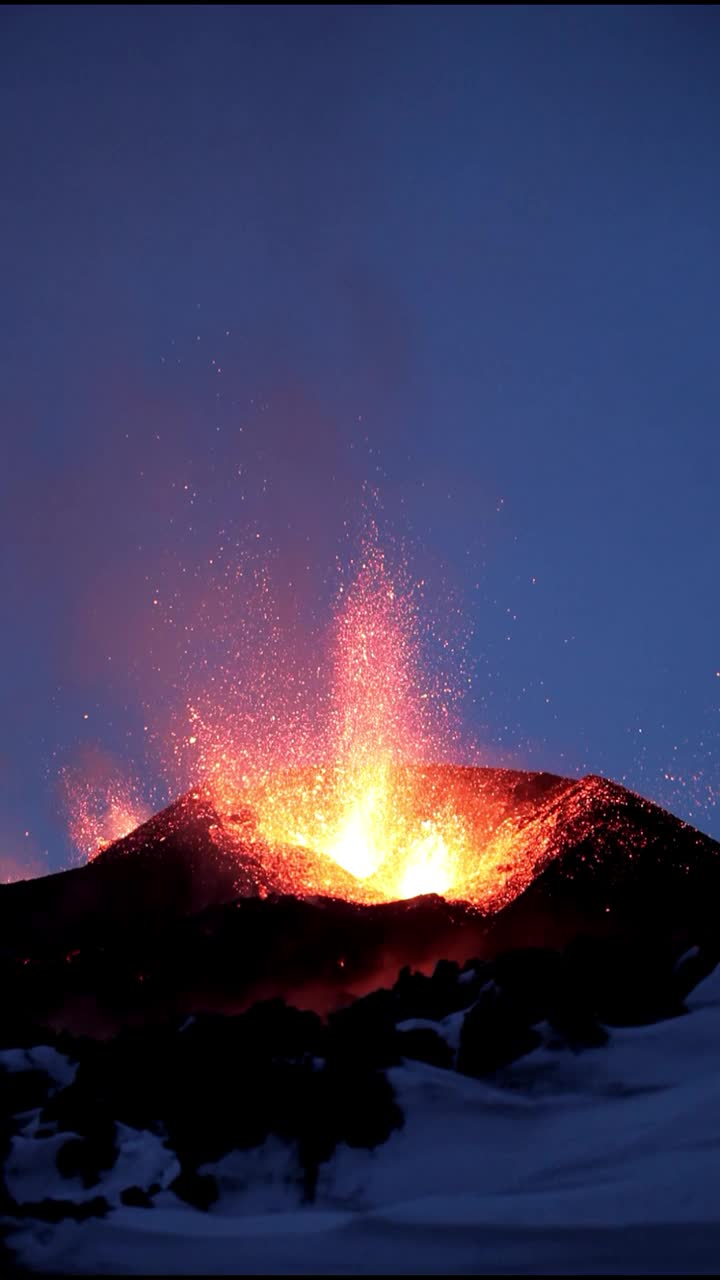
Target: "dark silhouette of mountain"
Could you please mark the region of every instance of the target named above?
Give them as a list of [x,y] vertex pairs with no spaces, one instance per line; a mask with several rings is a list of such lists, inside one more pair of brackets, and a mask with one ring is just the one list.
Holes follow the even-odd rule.
[[243,892],[246,870],[220,853],[209,832],[216,818],[212,809],[200,799],[190,796],[180,799],[86,865],[41,878],[0,886],[0,949],[30,956],[54,955],[90,941],[103,942],[111,936],[146,927],[153,930],[211,903],[227,900]]
[[[515,771],[437,766],[399,772],[397,782],[427,794],[430,807],[443,797],[468,816],[479,855],[462,888],[484,906],[427,895],[408,901],[362,905],[312,892],[323,881],[321,861],[307,849],[271,848],[257,834],[250,812],[222,816],[198,793],[188,794],[81,868],[0,887],[0,948],[6,1020],[33,1019],[90,1031],[112,1029],[121,1023],[202,1009],[240,1010],[259,998],[277,995],[323,1011],[393,979],[405,964],[428,971],[439,958],[487,957],[516,946],[563,946],[577,934],[661,935],[691,942],[712,936],[720,878],[720,845],[655,805],[602,778],[576,780]],[[339,879],[334,870],[335,892],[352,891],[353,878]],[[308,896],[292,896],[300,883]]]

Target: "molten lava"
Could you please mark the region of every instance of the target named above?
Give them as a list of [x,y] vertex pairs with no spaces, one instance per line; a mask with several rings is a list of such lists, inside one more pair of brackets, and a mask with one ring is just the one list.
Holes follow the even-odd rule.
[[86,753],[82,767],[64,769],[62,776],[66,804],[70,817],[70,833],[76,848],[85,857],[91,859],[103,850],[132,831],[150,817],[150,809],[140,798],[137,787],[100,753]]
[[[299,715],[295,695],[304,678],[287,667],[263,575],[259,616],[270,619],[269,640],[258,639],[257,616],[249,624],[253,640],[247,665],[231,661],[220,673],[228,682],[210,680],[210,697],[191,699],[171,753],[190,751],[193,789],[177,812],[196,806],[208,817],[208,839],[237,865],[239,891],[337,897],[360,903],[378,903],[432,893],[497,911],[522,892],[565,841],[581,843],[597,816],[609,806],[613,841],[622,846],[624,804],[602,779],[573,780],[516,774],[511,771],[465,768],[445,763],[455,752],[452,685],[445,676],[432,679],[422,652],[422,634],[413,591],[393,577],[372,529],[352,582],[338,594],[325,697],[312,714]],[[77,846],[87,858],[135,828],[148,815],[134,786],[111,770],[99,779],[96,774],[65,776]],[[253,653],[263,665],[253,669]]]
[[460,869],[470,852],[463,821],[441,797],[425,798],[397,772],[408,766],[423,764],[448,752],[450,688],[445,681],[426,678],[420,651],[420,630],[412,593],[393,581],[374,529],[367,539],[354,581],[340,595],[334,623],[329,706],[322,732],[314,734],[313,752],[323,763],[299,769],[286,766],[308,752],[307,743],[287,742],[285,759],[259,768],[250,760],[239,778],[232,743],[232,725],[218,734],[212,718],[193,713],[193,738],[200,741],[200,781],[223,820],[225,838],[237,810],[253,813],[256,838],[266,844],[265,860],[276,850],[306,850],[305,867],[317,858],[318,883],[307,872],[295,891],[337,892],[361,901],[394,900],[431,892],[447,895],[458,882]]

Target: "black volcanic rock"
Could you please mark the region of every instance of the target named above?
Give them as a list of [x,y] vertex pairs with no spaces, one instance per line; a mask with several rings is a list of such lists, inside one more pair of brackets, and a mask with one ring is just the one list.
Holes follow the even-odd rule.
[[396,1028],[395,1004],[391,990],[380,989],[356,1001],[348,1007],[331,1014],[328,1023],[328,1039],[327,1054],[329,1062],[345,1069],[362,1067],[370,1070],[398,1065],[401,1059],[400,1044]]
[[676,977],[674,949],[664,940],[639,937],[583,938],[572,940],[565,952],[565,963],[575,988],[575,1006],[594,1012],[601,1021],[610,1025],[640,1025],[675,1016],[685,1011]]
[[215,902],[226,901],[244,892],[254,891],[262,871],[239,863],[220,852],[212,836],[212,826],[218,822],[213,810],[200,799],[190,795],[176,802],[84,866],[34,880],[0,886],[0,946],[4,954],[40,957],[61,953],[72,960],[72,952],[91,942],[102,944],[117,933],[127,934],[130,929],[155,929]]
[[403,1058],[424,1062],[437,1067],[449,1069],[453,1064],[454,1053],[439,1033],[428,1027],[416,1027],[399,1032],[399,1051]]
[[677,998],[682,1001],[694,988],[700,981],[711,974],[720,962],[720,945],[706,943],[691,948],[677,959],[673,968],[672,984]]
[[58,1149],[56,1160],[58,1172],[65,1178],[81,1178],[86,1189],[97,1185],[103,1172],[107,1171],[114,1165],[118,1152],[115,1136],[115,1126],[112,1122],[103,1128],[98,1128],[91,1137],[69,1139]]
[[[0,1090],[0,1164],[7,1158],[13,1134],[22,1133],[22,1144],[36,1140],[37,1172],[44,1167],[51,1183],[53,1160],[61,1175],[107,1194],[81,1206],[65,1199],[17,1203],[0,1179],[0,1216],[53,1221],[106,1212],[117,1203],[150,1209],[161,1184],[140,1185],[148,1175],[139,1161],[135,1184],[118,1193],[116,1174],[105,1184],[102,1176],[116,1164],[118,1122],[159,1138],[173,1159],[165,1174],[175,1195],[199,1209],[208,1210],[218,1197],[220,1171],[205,1167],[231,1152],[261,1146],[271,1134],[287,1146],[299,1198],[314,1201],[320,1169],[340,1144],[371,1149],[387,1141],[405,1122],[393,1088],[398,1082],[388,1068],[412,1061],[477,1077],[494,1077],[497,1088],[513,1084],[504,1069],[542,1045],[545,1053],[602,1048],[609,1036],[602,1023],[636,1025],[683,1013],[682,998],[713,966],[715,953],[706,941],[681,955],[670,940],[607,935],[578,937],[562,949],[523,948],[464,965],[441,959],[429,977],[404,969],[392,988],[376,990],[324,1019],[275,999],[263,1000],[237,1016],[208,1013],[127,1027],[107,1040],[55,1036],[76,1067],[73,1079],[51,1054],[32,1054],[26,1061],[42,1063],[28,1093],[22,1081],[17,1088]],[[233,907],[251,907],[258,919],[273,920],[288,900],[252,900]],[[435,1027],[407,1023],[407,1007],[415,1003],[435,1018]],[[29,1100],[36,1105],[49,1093],[37,1127],[20,1114]],[[412,919],[421,906],[438,907],[432,902],[403,904],[404,918]],[[61,1148],[38,1141],[55,1133],[68,1135]],[[454,1052],[458,1013],[462,1021],[458,1052]],[[7,1063],[22,1067],[24,1059],[17,1053]],[[544,1056],[529,1072],[548,1066]],[[317,911],[318,904],[295,904]]]
[[542,1041],[522,1006],[517,1004],[492,982],[481,992],[477,1001],[463,1019],[456,1068],[463,1074],[480,1077],[489,1075],[535,1049]]
[[179,1198],[193,1207],[206,1212],[217,1201],[219,1194],[217,1182],[214,1176],[209,1174],[202,1175],[195,1171],[183,1171],[172,1182],[170,1188]]
[[3,1109],[9,1113],[20,1113],[39,1107],[46,1101],[49,1088],[49,1082],[46,1074],[38,1070],[19,1071],[9,1072],[0,1066],[0,1090],[3,1096]]
[[611,915],[634,926],[644,919],[676,929],[691,920],[695,928],[714,925],[720,885],[720,845],[656,805],[603,778],[591,776],[581,780],[559,798],[552,816],[555,829],[547,857],[524,896],[536,904],[543,900],[601,923],[602,914]]
[[412,787],[432,807],[445,803],[465,814],[478,842],[478,871],[469,875],[478,892],[490,858],[495,896],[484,909],[430,895],[413,900],[362,906],[341,899],[292,897],[287,888],[307,881],[305,867],[314,856],[307,850],[267,849],[242,814],[223,819],[199,793],[186,796],[82,867],[36,880],[0,886],[0,1015],[20,1043],[30,1021],[104,1034],[125,1023],[183,1016],[199,1010],[238,1011],[262,997],[282,996],[302,1006],[328,1011],[380,985],[392,986],[403,964],[429,973],[440,958],[448,962],[431,978],[409,975],[401,996],[406,1016],[433,1017],[440,1006],[458,1008],[480,988],[464,991],[453,963],[526,947],[561,948],[577,934],[659,937],[672,942],[673,961],[684,945],[699,942],[712,953],[720,876],[720,845],[654,805],[601,778],[570,780],[546,774],[442,766],[399,770],[394,785]]
[[506,1000],[510,1001],[518,1016],[532,1025],[548,1017],[557,1004],[560,992],[566,984],[567,965],[563,956],[557,950],[528,947],[516,949],[499,955],[492,966],[493,981]]
[[153,1200],[151,1194],[140,1187],[135,1185],[126,1188],[121,1191],[120,1196],[121,1203],[129,1207],[144,1208],[153,1209]]

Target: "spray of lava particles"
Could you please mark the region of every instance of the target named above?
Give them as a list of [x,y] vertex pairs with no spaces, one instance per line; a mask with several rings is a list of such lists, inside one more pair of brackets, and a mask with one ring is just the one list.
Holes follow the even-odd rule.
[[[433,893],[496,910],[520,893],[554,851],[558,829],[582,834],[589,812],[603,801],[603,780],[571,781],[542,775],[541,794],[526,798],[527,776],[504,770],[481,770],[449,764],[458,747],[454,707],[458,686],[423,660],[423,634],[413,589],[403,573],[392,575],[373,526],[349,583],[339,590],[328,653],[318,646],[311,680],[283,632],[265,568],[241,566],[222,589],[230,596],[220,604],[225,660],[210,663],[201,638],[217,639],[218,629],[201,616],[197,646],[205,686],[194,689],[171,734],[169,786],[187,790],[185,803],[213,814],[208,833],[225,855],[259,870],[258,891],[342,897],[357,902],[383,902]],[[113,770],[94,768],[65,775],[76,843],[82,855],[92,857],[149,817],[136,786]]]
[[116,763],[99,750],[86,749],[75,766],[63,768],[61,779],[66,807],[68,811],[71,837],[81,856],[92,859],[105,848],[123,837],[149,818],[150,810],[141,797],[137,784],[120,770]]
[[[440,680],[433,684],[424,674],[420,651],[418,618],[411,591],[393,580],[374,531],[366,541],[354,581],[340,593],[333,634],[330,702],[319,754],[323,764],[289,770],[272,766],[259,777],[248,774],[246,801],[257,816],[257,830],[270,846],[307,850],[321,856],[325,889],[336,888],[340,869],[344,895],[376,898],[403,898],[426,892],[446,893],[456,881],[462,834],[457,818],[440,803],[422,807],[408,786],[399,785],[402,767],[427,762],[447,744],[450,688]],[[221,772],[212,797],[220,813],[231,811],[237,798],[224,792]]]
[[[339,590],[326,666],[325,687],[309,715],[300,695],[307,682],[288,661],[265,577],[255,578],[256,606],[266,620],[261,664],[250,654],[241,673],[233,671],[219,698],[216,691],[191,705],[183,748],[193,752],[192,777],[217,811],[224,844],[235,833],[238,845],[247,844],[249,813],[253,840],[265,863],[281,861],[296,892],[333,892],[360,900],[394,899],[428,892],[447,893],[455,881],[463,840],[462,824],[438,796],[428,807],[399,779],[401,770],[443,756],[450,750],[453,692],[446,676],[430,677],[422,660],[421,631],[413,590],[402,573],[393,577],[373,525],[368,532],[352,580]],[[238,709],[238,676],[247,702],[248,672],[252,672],[252,708]]]

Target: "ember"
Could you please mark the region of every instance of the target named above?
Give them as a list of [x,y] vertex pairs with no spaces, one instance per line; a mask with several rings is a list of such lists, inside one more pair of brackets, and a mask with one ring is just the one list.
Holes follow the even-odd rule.
[[[408,779],[407,768],[448,755],[451,688],[426,676],[420,652],[420,627],[412,589],[393,579],[373,525],[369,531],[354,581],[340,592],[333,628],[329,707],[322,729],[313,733],[309,751],[308,737],[285,744],[285,759],[260,766],[250,759],[238,778],[235,723],[222,723],[193,709],[191,739],[199,748],[198,777],[222,820],[219,839],[225,841],[239,809],[253,814],[256,839],[266,843],[265,858],[277,859],[285,849],[288,869],[294,862],[290,849],[307,851],[294,892],[329,892],[363,901],[394,900],[428,892],[448,894],[459,881],[461,867],[472,855],[464,820],[440,794],[420,794]],[[315,766],[288,767],[288,763],[311,754],[319,761]],[[237,831],[238,842],[247,838],[247,818]]]
[[71,837],[80,854],[90,860],[107,847],[133,830],[150,816],[151,810],[141,799],[137,785],[123,774],[108,758],[98,751],[84,752],[81,764],[63,769],[62,780],[70,822]]
[[[326,895],[362,903],[381,903],[431,893],[496,911],[521,893],[556,852],[558,826],[564,838],[584,839],[590,812],[596,818],[609,784],[601,779],[551,779],[525,802],[508,771],[464,768],[446,763],[456,748],[452,684],[446,676],[432,680],[421,652],[421,626],[414,594],[401,573],[393,576],[372,526],[352,582],[338,593],[325,698],[316,716],[299,717],[283,690],[293,685],[293,675],[269,665],[269,656],[282,653],[264,575],[258,614],[271,620],[269,644],[255,642],[248,664],[225,670],[228,697],[215,689],[203,700],[193,699],[186,708],[181,746],[191,753],[193,777],[191,799],[212,814],[207,833],[217,848],[239,863],[263,868],[255,888],[303,896]],[[74,836],[81,852],[89,858],[139,825],[148,815],[135,786],[111,768],[99,777],[97,770],[66,776]],[[613,841],[623,845],[622,806],[613,798]],[[240,686],[244,700],[239,709],[233,698]],[[253,668],[252,653],[258,654],[264,665]]]

